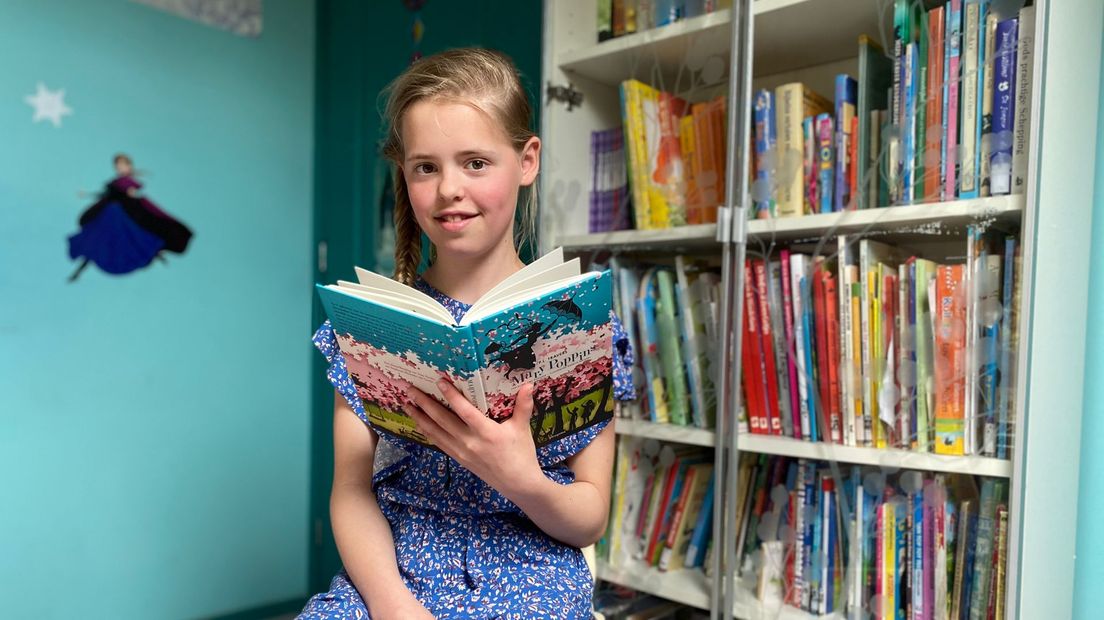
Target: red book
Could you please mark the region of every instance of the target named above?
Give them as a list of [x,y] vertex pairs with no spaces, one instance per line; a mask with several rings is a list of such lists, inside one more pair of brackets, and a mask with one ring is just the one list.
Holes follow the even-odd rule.
[[[897,340],[897,330],[896,323],[898,299],[897,284],[897,277],[893,275],[885,275],[882,282],[883,334],[883,346],[882,350],[886,356],[882,368],[883,375],[891,363],[896,370],[896,361],[899,350]],[[888,432],[886,446],[899,447],[902,439],[897,431],[898,426],[896,422],[900,415],[900,406],[901,400],[899,397],[894,405],[894,424],[883,427]],[[890,380],[895,382],[898,372],[894,371]],[[890,347],[893,343],[892,359],[890,359]]]
[[827,345],[828,336],[825,319],[827,315],[824,281],[823,262],[819,262],[813,274],[813,289],[816,360],[816,385],[808,387],[817,390],[817,401],[815,421],[818,425],[818,435],[822,442],[831,442],[831,435],[829,429],[829,402],[828,379],[829,375],[828,364],[829,357]]
[[669,468],[655,518],[652,530],[649,535],[649,539],[644,558],[646,562],[651,563],[657,549],[657,545],[662,545],[666,540],[664,525],[669,523],[669,510],[673,508],[673,502],[677,502],[679,498],[672,498],[673,488],[680,473],[681,458],[677,457]]
[[775,435],[782,435],[781,412],[779,401],[777,379],[776,364],[767,292],[767,281],[765,261],[761,259],[754,259],[752,263],[754,271],[754,284],[757,293],[758,311],[760,322],[760,331],[765,371],[766,401],[769,423],[769,433]]
[[829,271],[824,284],[827,314],[828,353],[829,417],[832,442],[837,443],[843,443],[842,430],[842,406],[841,402],[839,365],[840,361],[840,330],[838,312],[838,305],[833,301],[838,299],[836,279]]
[[762,391],[763,387],[760,348],[761,342],[758,336],[756,305],[750,284],[752,280],[750,267],[745,263],[745,273],[743,325],[744,337],[742,341],[742,374],[745,389],[746,411],[750,433],[769,433],[769,426],[766,421],[765,408]]
[[801,438],[801,425],[796,357],[796,347],[794,335],[792,298],[790,274],[790,251],[785,249],[780,252],[781,262],[781,287],[783,303],[783,323],[785,338],[785,360],[789,385],[789,392],[791,403],[792,427],[795,438]]
[[942,155],[943,123],[942,113],[943,93],[944,41],[945,22],[944,13],[945,7],[941,6],[933,9],[929,12],[928,31],[929,43],[928,47],[926,108],[925,115],[927,127],[923,129],[924,167],[923,192],[924,202],[939,202],[941,198],[942,183],[940,177]]

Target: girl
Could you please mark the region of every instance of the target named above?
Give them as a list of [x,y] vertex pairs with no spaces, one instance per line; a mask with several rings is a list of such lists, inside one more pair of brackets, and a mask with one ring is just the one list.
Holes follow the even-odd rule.
[[[370,427],[328,322],[315,333],[314,342],[331,363],[328,376],[336,388],[334,431],[335,472],[331,497],[332,527],[345,569],[334,578],[330,590],[309,600],[300,618],[401,618],[590,618],[592,579],[579,548],[594,543],[604,531],[608,513],[614,437],[611,426],[602,423],[536,450],[528,424],[534,408],[531,385],[521,387],[512,418],[501,424],[490,421],[452,386],[442,386],[450,407],[414,389],[408,413],[442,453],[399,439],[378,436]],[[541,142],[530,129],[530,108],[512,62],[498,53],[462,48],[418,60],[392,83],[386,111],[390,130],[383,151],[395,168],[396,279],[432,295],[459,319],[476,299],[523,266],[517,254],[514,227],[519,193],[526,193],[521,220],[531,227]],[[631,353],[619,323],[615,322],[615,396],[631,398]],[[422,232],[428,236],[434,250],[432,265],[418,276]]]

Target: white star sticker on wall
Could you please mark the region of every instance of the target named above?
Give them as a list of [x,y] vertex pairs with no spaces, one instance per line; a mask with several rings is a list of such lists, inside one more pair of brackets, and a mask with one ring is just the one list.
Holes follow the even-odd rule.
[[41,81],[37,85],[37,93],[25,97],[25,101],[35,109],[32,121],[36,123],[42,120],[49,120],[56,127],[61,127],[61,117],[74,113],[72,109],[65,105],[64,100],[65,90],[61,89],[56,91],[51,91]]

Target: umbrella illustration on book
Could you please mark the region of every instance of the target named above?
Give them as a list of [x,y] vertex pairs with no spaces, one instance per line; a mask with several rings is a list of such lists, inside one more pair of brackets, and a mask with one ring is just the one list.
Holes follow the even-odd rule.
[[510,374],[516,371],[528,370],[534,368],[536,362],[533,346],[555,326],[560,319],[573,320],[578,321],[582,316],[582,310],[569,298],[550,301],[541,306],[541,310],[548,310],[553,316],[552,320],[545,326],[542,321],[524,318],[518,312],[505,326],[514,333],[518,333],[517,338],[506,344],[493,342],[485,348],[484,353],[491,357],[491,362],[501,362],[507,365],[506,377],[510,379]]

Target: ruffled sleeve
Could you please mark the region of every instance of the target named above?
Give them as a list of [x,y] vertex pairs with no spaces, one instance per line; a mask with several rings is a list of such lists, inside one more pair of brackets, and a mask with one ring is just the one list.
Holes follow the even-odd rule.
[[340,353],[335,333],[328,319],[317,329],[312,338],[312,343],[323,355],[329,364],[326,375],[330,382],[345,399],[353,410],[364,422],[368,424],[368,419],[355,385],[347,370],[345,359]]

